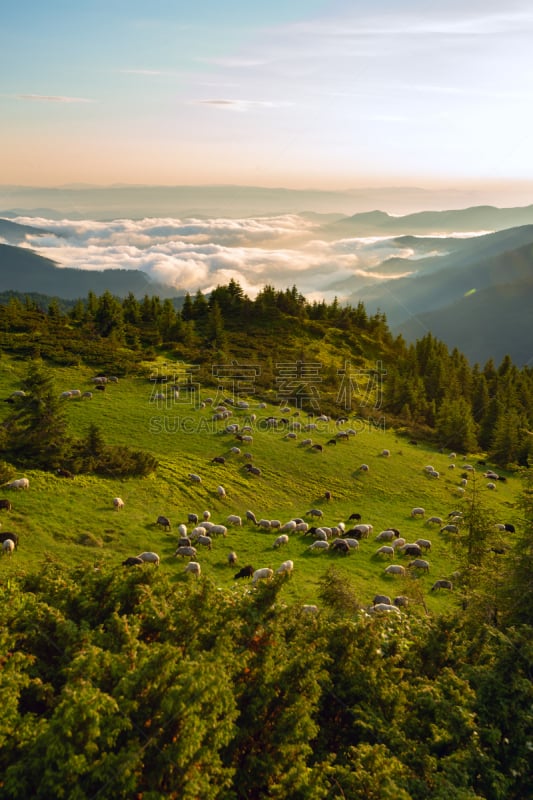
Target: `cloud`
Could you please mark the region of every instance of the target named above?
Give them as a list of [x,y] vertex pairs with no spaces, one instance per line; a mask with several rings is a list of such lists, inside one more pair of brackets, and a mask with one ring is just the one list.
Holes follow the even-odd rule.
[[330,241],[323,238],[320,218],[309,219],[295,213],[237,219],[223,218],[201,219],[147,218],[139,220],[123,219],[106,222],[91,220],[53,220],[31,217],[16,217],[16,222],[46,230],[46,235],[28,236],[25,246],[55,261],[59,266],[98,271],[111,268],[143,271],[156,281],[174,287],[177,292],[210,291],[234,278],[252,298],[267,282],[281,289],[294,285],[307,297],[318,295],[327,299],[340,294],[337,287],[340,282],[348,282],[351,289],[404,275],[408,269],[386,264],[391,256],[410,259],[415,251],[386,238],[346,238]]
[[57,103],[63,103],[67,104],[74,103],[94,103],[94,99],[76,97],[52,95],[28,94],[19,94],[15,96],[21,100],[22,100]]
[[279,108],[289,106],[293,104],[288,102],[272,101],[246,100],[214,98],[194,101],[199,105],[207,105],[235,110],[243,111],[255,108]]

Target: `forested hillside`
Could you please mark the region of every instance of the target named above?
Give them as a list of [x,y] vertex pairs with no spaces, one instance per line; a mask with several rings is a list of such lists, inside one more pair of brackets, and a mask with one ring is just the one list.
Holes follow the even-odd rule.
[[[451,351],[429,332],[408,347],[401,336],[393,337],[383,313],[368,315],[362,302],[352,306],[306,300],[295,286],[282,292],[266,285],[253,301],[234,280],[227,285],[216,287],[207,297],[199,291],[192,298],[188,293],[180,303],[150,295],[138,300],[131,294],[121,301],[108,292],[98,296],[91,292],[65,313],[53,299],[46,307],[40,299],[14,296],[0,308],[0,347],[20,357],[38,356],[60,366],[84,362],[94,368],[119,375],[135,374],[141,361],[161,353],[172,360],[197,365],[198,379],[205,385],[217,386],[214,364],[234,363],[254,366],[253,390],[270,400],[278,401],[283,376],[280,365],[292,364],[301,386],[298,400],[302,407],[340,417],[347,411],[355,411],[363,417],[383,413],[391,424],[405,429],[408,434],[460,452],[485,451],[496,464],[510,468],[528,465],[533,430],[533,373],[529,366],[518,369],[506,355],[499,363],[471,364],[457,348]],[[314,380],[304,380],[305,364],[314,365]]]

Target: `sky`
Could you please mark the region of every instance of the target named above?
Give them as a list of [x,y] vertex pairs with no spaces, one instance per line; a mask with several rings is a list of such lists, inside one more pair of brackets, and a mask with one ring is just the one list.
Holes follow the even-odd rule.
[[0,183],[27,186],[55,186],[75,184],[232,184],[332,189],[385,185],[455,186],[508,185],[533,181],[533,7],[528,0],[401,0],[270,0],[264,4],[241,0],[203,0],[195,3],[178,0],[29,0],[2,4],[0,33]]

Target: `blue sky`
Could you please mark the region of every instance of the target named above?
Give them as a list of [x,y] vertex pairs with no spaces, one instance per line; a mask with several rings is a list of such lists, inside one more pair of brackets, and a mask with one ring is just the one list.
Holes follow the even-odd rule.
[[167,0],[91,0],[87,2],[32,1],[4,4],[0,34],[0,183],[34,185],[139,183],[152,184],[236,183],[301,188],[342,188],[370,185],[470,185],[533,181],[533,57],[532,53],[533,9],[527,0],[442,2],[364,0],[272,0],[263,4],[230,0],[206,0],[193,4]]

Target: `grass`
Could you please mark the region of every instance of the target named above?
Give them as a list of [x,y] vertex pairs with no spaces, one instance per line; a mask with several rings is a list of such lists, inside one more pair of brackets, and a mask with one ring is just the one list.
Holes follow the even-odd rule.
[[[65,401],[70,430],[73,436],[84,436],[90,423],[95,421],[109,444],[125,444],[152,452],[159,460],[158,473],[142,479],[117,480],[77,475],[72,481],[41,471],[24,472],[31,482],[29,491],[0,492],[14,503],[12,512],[1,512],[2,531],[12,530],[19,534],[20,546],[13,556],[0,559],[0,575],[5,577],[40,568],[48,562],[122,569],[123,557],[154,549],[161,557],[161,569],[178,581],[192,579],[184,574],[185,561],[174,557],[178,535],[176,526],[190,514],[210,510],[212,521],[224,523],[231,512],[244,517],[248,508],[259,517],[286,521],[317,507],[324,511],[323,523],[331,526],[357,512],[375,527],[373,536],[361,542],[359,551],[348,555],[309,552],[310,537],[291,536],[288,545],[278,551],[273,548],[276,531],[262,532],[250,523],[228,529],[228,537],[214,539],[212,552],[199,548],[198,557],[204,574],[218,586],[240,592],[250,587],[232,579],[236,569],[227,565],[228,552],[236,550],[241,565],[278,567],[288,557],[295,562],[294,574],[281,591],[285,602],[316,603],[320,580],[328,566],[336,564],[350,579],[361,602],[370,603],[375,593],[404,594],[424,601],[431,612],[439,613],[457,602],[457,594],[429,592],[435,579],[449,576],[457,569],[458,559],[452,537],[409,515],[412,506],[424,506],[427,516],[446,517],[451,510],[466,507],[473,482],[494,522],[520,523],[517,499],[522,487],[518,478],[509,476],[507,483],[498,483],[495,491],[488,491],[475,455],[468,457],[476,470],[463,497],[457,493],[463,459],[458,459],[454,470],[449,469],[450,458],[427,447],[411,445],[383,424],[368,424],[353,415],[344,428],[353,427],[358,433],[334,445],[328,443],[339,429],[333,422],[321,423],[317,431],[297,433],[297,440],[286,439],[287,427],[274,431],[264,422],[269,415],[307,423],[307,415],[296,417],[270,405],[264,409],[251,397],[249,410],[235,410],[227,422],[213,421],[212,407],[198,408],[187,402],[155,401],[153,385],[143,378],[125,378],[89,399]],[[390,562],[376,556],[375,534],[388,527],[397,527],[408,542],[421,537],[431,539],[430,573],[397,579],[384,574],[384,568]],[[91,371],[81,366],[54,370],[57,390],[90,388]],[[0,397],[7,397],[18,385],[25,366],[4,356],[0,362]],[[252,444],[242,445],[225,429],[228,422],[247,423],[254,412]],[[263,474],[253,477],[244,468],[246,450]],[[160,513],[171,520],[173,529],[165,533],[155,522]],[[300,443],[306,436],[323,445],[322,453],[308,448]],[[442,475],[438,480],[429,478],[422,468],[431,463]],[[126,508],[115,512],[111,498],[121,496]],[[194,472],[202,476],[202,484],[192,484],[187,475]],[[225,456],[225,464],[212,464],[213,456]],[[224,486],[228,496],[219,498],[217,486]],[[231,446],[241,446],[241,455],[230,454]],[[358,469],[363,462],[371,467],[367,474]],[[408,564],[409,558],[395,556],[395,562]],[[385,447],[392,453],[388,459],[380,454]],[[324,500],[325,490],[331,491],[331,501]],[[11,408],[7,403],[1,413],[5,416]],[[214,392],[201,391],[204,398]]]

